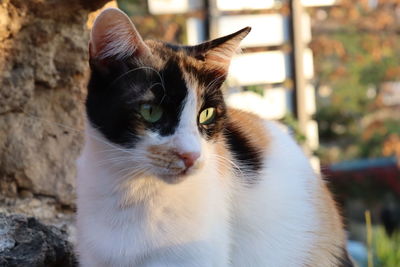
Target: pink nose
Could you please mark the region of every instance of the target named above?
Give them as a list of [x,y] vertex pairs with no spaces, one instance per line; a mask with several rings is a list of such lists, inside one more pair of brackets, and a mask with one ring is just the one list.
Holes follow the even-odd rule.
[[177,153],[177,155],[181,158],[184,163],[186,167],[187,168],[191,168],[189,167],[193,166],[196,161],[200,156],[200,153],[194,152],[187,152],[183,153]]

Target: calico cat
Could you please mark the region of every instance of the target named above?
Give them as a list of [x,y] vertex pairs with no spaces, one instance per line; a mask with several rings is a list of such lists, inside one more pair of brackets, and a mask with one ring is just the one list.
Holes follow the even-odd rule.
[[346,240],[340,216],[323,180],[314,173],[302,151],[289,135],[276,123],[263,120],[255,115],[226,107],[220,87],[226,78],[231,59],[243,38],[251,31],[248,27],[230,35],[194,46],[181,46],[155,41],[143,41],[128,17],[118,9],[107,9],[98,16],[92,30],[89,48],[91,73],[86,104],[87,118],[84,147],[78,162],[77,190],[78,194],[77,230],[78,234],[77,251],[81,266],[136,266],[151,267],[166,266],[205,267],[242,266],[260,267],[299,266],[352,266],[345,248]]

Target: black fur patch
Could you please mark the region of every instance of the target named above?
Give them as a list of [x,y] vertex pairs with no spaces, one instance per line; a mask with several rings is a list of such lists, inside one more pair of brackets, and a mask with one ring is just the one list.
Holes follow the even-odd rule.
[[262,158],[261,152],[255,147],[251,143],[247,136],[246,136],[241,132],[239,127],[230,122],[229,121],[226,125],[224,132],[228,146],[232,152],[234,159],[236,163],[244,173],[252,174],[256,173],[263,167]]
[[[164,136],[173,134],[179,122],[180,114],[188,91],[176,59],[172,58],[166,64],[164,68],[158,72],[154,70],[136,65],[132,60],[119,61],[110,59],[101,61],[91,60],[90,62],[92,73],[88,88],[88,94],[86,102],[86,108],[88,117],[91,124],[102,132],[105,137],[114,143],[127,147],[133,147],[140,137],[140,128],[146,128],[158,132]],[[160,120],[154,123],[149,123],[144,120],[139,113],[139,108],[141,104],[148,103],[144,98],[150,89],[154,95],[154,99],[150,103],[160,105],[163,109],[163,114]]]

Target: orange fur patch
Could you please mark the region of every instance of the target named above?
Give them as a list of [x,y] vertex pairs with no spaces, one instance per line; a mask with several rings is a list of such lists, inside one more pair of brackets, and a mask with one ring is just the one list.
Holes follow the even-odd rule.
[[268,145],[270,141],[268,137],[268,134],[265,128],[265,121],[258,116],[254,114],[248,112],[235,109],[231,108],[228,108],[228,116],[231,122],[233,122],[240,130],[244,135],[248,137],[248,140],[251,145],[258,150],[267,151]]

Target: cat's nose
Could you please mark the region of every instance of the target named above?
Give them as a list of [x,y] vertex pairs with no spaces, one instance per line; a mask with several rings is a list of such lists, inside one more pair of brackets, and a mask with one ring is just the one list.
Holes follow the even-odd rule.
[[191,168],[189,167],[193,166],[196,161],[200,156],[200,153],[196,152],[188,152],[180,153],[178,152],[177,154],[179,157],[184,163],[186,167],[187,168]]

